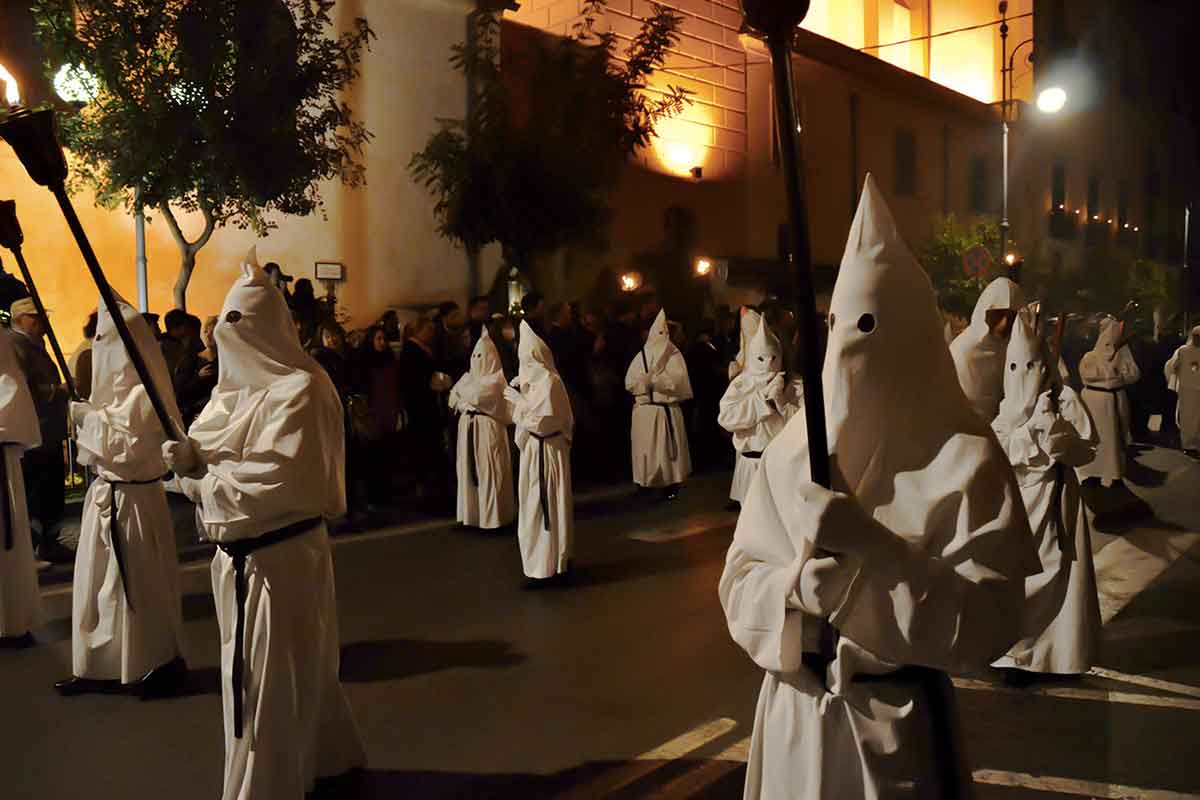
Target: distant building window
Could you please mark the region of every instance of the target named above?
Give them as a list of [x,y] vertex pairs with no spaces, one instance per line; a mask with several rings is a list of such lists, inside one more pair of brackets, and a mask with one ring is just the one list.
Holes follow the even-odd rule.
[[917,191],[917,145],[915,135],[906,131],[897,131],[895,139],[895,180],[894,191],[897,196],[914,196]]
[[971,209],[976,212],[985,212],[989,209],[987,178],[987,166],[986,159],[981,156],[976,156],[971,159],[969,192],[971,205]]
[[1088,177],[1087,202],[1087,211],[1089,221],[1097,221],[1096,218],[1103,214],[1100,205],[1100,193],[1099,178],[1094,175]]
[[1066,181],[1065,164],[1061,161],[1056,161],[1053,166],[1052,171],[1052,211],[1057,212],[1065,212],[1066,196]]

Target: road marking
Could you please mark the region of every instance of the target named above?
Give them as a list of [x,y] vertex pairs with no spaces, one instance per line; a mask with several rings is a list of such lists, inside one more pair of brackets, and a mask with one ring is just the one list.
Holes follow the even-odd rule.
[[630,763],[619,768],[605,772],[583,785],[574,787],[560,796],[564,800],[571,798],[580,800],[608,796],[619,792],[661,768],[666,764],[681,758],[724,736],[737,727],[736,721],[728,718],[719,718],[698,726],[656,747],[637,756]]
[[1191,711],[1200,711],[1200,699],[1190,699],[1123,692],[1094,688],[1039,686],[1020,688],[1006,686],[973,679],[953,678],[952,682],[955,688],[972,691],[990,691],[1009,694],[1030,695],[1074,700],[1136,705]]
[[750,736],[740,740],[708,760],[679,776],[647,795],[647,799],[672,800],[676,798],[692,797],[738,770],[748,759]]
[[722,528],[731,527],[736,523],[737,515],[731,512],[720,512],[686,517],[681,523],[677,520],[662,525],[643,528],[634,533],[628,534],[627,538],[637,541],[652,543],[663,543],[697,535]]
[[1061,793],[1110,800],[1197,800],[1200,795],[1160,789],[1152,789],[1050,776],[1036,776],[1024,773],[995,770],[975,770],[972,779],[977,783]]
[[1088,673],[1098,677],[1125,683],[1142,686],[1176,694],[1200,698],[1200,687],[1177,683],[1149,677],[1125,673],[1101,667],[1093,667]]

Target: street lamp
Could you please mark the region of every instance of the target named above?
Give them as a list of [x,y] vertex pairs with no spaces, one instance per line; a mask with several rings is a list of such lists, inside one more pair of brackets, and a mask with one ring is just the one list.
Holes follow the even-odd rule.
[[[1007,54],[1007,40],[1009,28],[1007,22],[1008,2],[1003,0],[999,4],[999,12],[1002,18],[1000,30],[1002,45],[1001,71],[1002,75],[1002,99],[1001,106],[1002,128],[1002,217],[1000,225],[1001,241],[1000,252],[1005,252],[1008,244],[1010,223],[1008,217],[1009,158],[1008,136],[1014,90],[1013,85],[1014,65],[1017,52],[1026,45],[1033,45],[1035,40],[1031,37],[1019,43],[1013,50],[1011,54]],[[1048,87],[1039,93],[1036,103],[1039,110],[1049,114],[1058,113],[1065,106],[1067,99],[1066,91],[1060,87]],[[1031,48],[1028,60],[1033,61],[1036,55]]]

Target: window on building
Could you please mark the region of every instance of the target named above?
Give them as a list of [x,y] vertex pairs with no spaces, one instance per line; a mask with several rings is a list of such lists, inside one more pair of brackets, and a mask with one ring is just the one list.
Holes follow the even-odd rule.
[[1052,168],[1052,211],[1057,213],[1066,211],[1066,180],[1065,163],[1061,161],[1056,161]]
[[1097,222],[1103,213],[1100,207],[1100,190],[1099,177],[1092,175],[1088,177],[1087,200],[1087,213],[1089,222]]
[[917,142],[914,134],[907,131],[897,131],[895,139],[895,178],[894,191],[897,196],[911,196],[917,193]]
[[969,193],[972,212],[985,212],[989,210],[987,178],[987,163],[985,158],[981,156],[975,156],[971,159],[969,179]]

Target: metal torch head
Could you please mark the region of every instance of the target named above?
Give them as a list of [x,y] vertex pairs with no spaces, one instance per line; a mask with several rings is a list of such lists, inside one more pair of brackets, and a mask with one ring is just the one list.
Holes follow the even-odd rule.
[[741,6],[746,26],[757,35],[765,37],[788,34],[801,24],[809,10],[810,0],[741,0]]
[[67,177],[68,169],[62,148],[57,139],[56,124],[53,110],[46,108],[34,111],[22,107],[6,117],[0,124],[0,136],[8,142],[31,178],[40,185],[50,187],[61,185]]
[[16,203],[12,200],[0,201],[0,246],[15,251],[23,244],[23,234],[16,215]]

